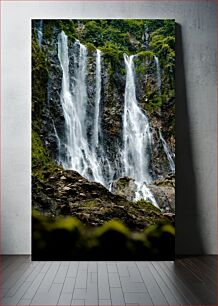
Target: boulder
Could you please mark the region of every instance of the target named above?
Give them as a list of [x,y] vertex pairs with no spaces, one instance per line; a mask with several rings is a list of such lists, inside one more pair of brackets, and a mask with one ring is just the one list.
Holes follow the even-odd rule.
[[[175,178],[174,174],[171,174],[162,179],[159,179],[154,181],[150,184],[146,185],[153,195],[159,207],[163,213],[175,213]],[[123,197],[130,201],[134,200],[136,189],[137,191],[137,186],[134,179],[127,177],[122,177],[112,183],[111,191],[115,194]]]
[[116,180],[112,183],[111,189],[112,193],[123,197],[130,201],[133,201],[134,199],[135,194],[137,186],[136,187],[135,181],[134,179],[127,177],[123,177]]

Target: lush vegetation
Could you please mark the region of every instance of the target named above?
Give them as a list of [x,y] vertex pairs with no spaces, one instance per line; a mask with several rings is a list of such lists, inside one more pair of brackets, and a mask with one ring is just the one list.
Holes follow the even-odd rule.
[[[74,42],[76,38],[86,45],[91,55],[98,47],[103,53],[104,60],[108,63],[109,70],[112,76],[112,81],[114,73],[126,74],[123,64],[123,54],[138,54],[135,60],[136,70],[136,74],[144,78],[146,74],[153,74],[154,79],[155,72],[154,55],[158,56],[161,68],[162,89],[160,97],[157,89],[150,84],[152,82],[147,82],[144,89],[146,93],[146,101],[140,101],[142,106],[151,113],[157,110],[170,99],[174,98],[175,92],[175,86],[174,81],[175,75],[175,24],[174,20],[153,20],[131,19],[124,19],[122,20],[117,19],[113,20],[43,20],[43,35],[44,39],[51,43],[53,36],[63,30],[67,35],[69,40]],[[46,83],[48,67],[48,63],[46,63],[46,52],[49,48],[48,46],[42,51],[37,44],[36,33],[35,28],[37,21],[33,25],[33,45],[32,49],[33,59],[33,115],[39,113],[45,98],[45,90],[43,87]]]
[[[79,39],[83,44],[92,44],[96,48],[101,48],[113,57],[113,54],[116,58],[115,50],[119,53],[135,54],[147,49],[152,50],[160,59],[163,64],[173,65],[175,58],[175,24],[174,20],[156,20],[124,19],[122,20],[117,19],[113,20],[44,20],[44,29],[43,34],[46,39],[50,39],[54,33],[54,29],[65,32],[71,40]],[[145,30],[149,35],[148,42],[145,42]]]
[[33,216],[32,220],[33,228],[33,238],[34,242],[32,251],[33,255],[33,259],[42,260],[155,260],[174,259],[174,254],[175,232],[174,228],[171,224],[161,223],[147,227],[144,232],[138,233],[131,232],[127,227],[117,220],[112,220],[95,229],[86,227],[77,219],[72,217],[60,218],[55,221],[42,216],[33,210]]

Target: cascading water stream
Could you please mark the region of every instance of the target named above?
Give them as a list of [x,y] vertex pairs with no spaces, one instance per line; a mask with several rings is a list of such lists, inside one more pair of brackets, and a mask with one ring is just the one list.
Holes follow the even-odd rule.
[[170,169],[173,173],[175,172],[175,168],[174,155],[171,151],[168,145],[162,135],[161,130],[159,130],[159,132],[160,140],[161,140],[163,145],[164,151],[166,154],[167,158],[169,162]]
[[105,184],[100,165],[97,160],[96,156],[89,147],[87,136],[87,124],[86,120],[87,100],[87,89],[86,85],[87,67],[87,48],[78,41],[75,42],[74,47],[77,52],[74,53],[74,77],[75,83],[73,87],[73,92],[71,93],[70,88],[69,67],[68,44],[67,37],[63,31],[59,34],[58,41],[58,54],[63,73],[62,82],[61,101],[65,122],[65,149],[66,151],[65,158],[60,160],[61,163],[65,169],[75,170],[88,179]]
[[40,20],[39,22],[39,26],[37,31],[37,35],[38,41],[40,48],[41,48],[43,36],[43,20]]
[[95,150],[98,146],[99,142],[99,127],[100,129],[99,120],[99,111],[101,95],[101,51],[97,49],[96,52],[96,87],[95,104],[94,123],[93,136],[93,140]]
[[157,81],[158,93],[160,97],[161,95],[161,85],[162,87],[161,78],[161,72],[160,65],[158,57],[154,55],[154,57],[156,68],[156,73]]
[[148,183],[152,181],[149,171],[149,165],[151,145],[151,134],[148,120],[146,116],[139,107],[136,98],[134,76],[134,65],[133,61],[134,57],[133,55],[130,56],[124,55],[124,59],[126,68],[126,76],[125,99],[123,119],[123,140],[124,146],[123,153],[124,171],[124,175],[131,177],[139,181],[144,181]]
[[52,120],[54,131],[56,139],[57,145],[58,154],[57,157],[56,162],[57,160],[57,164],[60,164],[60,154],[61,144],[59,136],[58,136],[56,128],[53,120]]
[[62,70],[62,88],[60,96],[61,103],[65,120],[65,135],[60,140],[54,124],[55,135],[58,140],[58,158],[59,162],[66,169],[78,171],[80,174],[90,180],[95,181],[100,183],[110,190],[114,175],[116,173],[116,178],[123,176],[127,176],[134,179],[136,185],[135,200],[143,199],[148,199],[156,206],[158,206],[151,192],[146,185],[152,181],[149,169],[150,165],[151,142],[152,136],[147,115],[139,108],[136,98],[135,88],[133,56],[124,55],[124,59],[126,68],[126,76],[125,99],[123,119],[123,150],[116,152],[116,159],[112,163],[108,157],[101,139],[100,108],[101,94],[101,51],[96,49],[95,92],[91,141],[88,135],[88,125],[89,119],[87,110],[88,106],[87,83],[87,76],[88,72],[87,63],[87,48],[78,41],[75,42],[71,51],[73,55],[73,65],[69,63],[68,44],[68,40],[63,30],[58,37],[58,55]]
[[151,141],[152,137],[148,119],[145,113],[140,108],[137,102],[134,75],[134,55],[128,56],[124,53],[124,58],[126,70],[126,76],[125,99],[123,119],[123,161],[124,167],[123,176],[127,176],[135,179],[137,187],[135,198],[137,200],[142,198],[149,199],[156,206],[158,206],[155,199],[146,185],[152,181],[152,178],[150,174],[149,169],[151,146]]

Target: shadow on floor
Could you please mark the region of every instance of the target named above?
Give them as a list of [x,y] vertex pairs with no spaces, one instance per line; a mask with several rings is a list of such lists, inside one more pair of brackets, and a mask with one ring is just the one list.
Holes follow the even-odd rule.
[[201,234],[201,227],[199,219],[198,206],[197,183],[195,171],[193,151],[193,143],[190,126],[190,122],[189,109],[190,101],[188,101],[187,96],[184,61],[184,55],[182,31],[181,25],[176,24],[176,255],[200,254],[204,254],[204,243]]

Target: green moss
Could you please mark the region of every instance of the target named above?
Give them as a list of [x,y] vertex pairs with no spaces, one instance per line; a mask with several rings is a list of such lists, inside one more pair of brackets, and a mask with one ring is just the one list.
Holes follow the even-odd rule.
[[142,210],[143,214],[143,217],[141,217],[141,222],[143,222],[148,225],[156,224],[161,222],[162,223],[167,223],[168,221],[158,208],[153,205],[149,202],[145,200],[141,200],[136,202],[131,202],[131,204],[129,206],[129,210],[131,215],[135,215],[138,210]]
[[138,202],[132,202],[135,204],[133,205],[139,207],[148,211],[153,211],[159,214],[161,213],[160,209],[159,209],[153,205],[149,202],[145,200],[141,199],[143,200],[136,201]]
[[87,44],[86,42],[86,46],[89,52],[95,52],[96,50],[96,46],[95,48],[94,44],[88,42]]
[[113,63],[114,64],[119,63],[121,59],[122,61],[123,59],[123,51],[118,48],[115,44],[108,42],[102,47],[100,47],[98,48],[102,51],[104,59]]
[[61,169],[61,167],[56,165],[50,158],[48,153],[40,137],[36,131],[32,130],[32,172],[33,178],[35,178],[43,181],[47,177],[53,173],[57,170]]
[[128,228],[120,222],[115,220],[110,220],[112,221],[106,222],[103,226],[99,227],[96,231],[96,234],[98,237],[103,235],[109,232],[109,231],[113,231],[114,232],[119,233],[127,237],[130,235],[130,232]]
[[140,63],[138,66],[137,64],[135,70],[136,74],[143,74],[144,75],[146,73],[147,69],[146,65],[144,63]]
[[146,102],[146,108],[151,114],[161,107],[163,102],[162,96],[158,96],[154,94],[149,95],[151,96],[147,95],[148,99],[148,102]]
[[38,260],[115,260],[134,260],[163,259],[165,258],[169,260],[173,258],[174,252],[174,247],[175,229],[169,224],[161,224],[147,227],[143,233],[136,232],[132,233],[129,229],[117,221],[111,221],[104,224],[97,229],[88,227],[84,227],[82,223],[73,217],[61,218],[55,221],[45,217],[33,210],[32,217],[33,247],[33,256]]
[[74,41],[75,39],[76,33],[75,28],[75,24],[73,20],[63,20],[64,19],[56,20],[44,20],[43,23],[43,38],[51,41],[53,38],[54,30],[59,31],[59,32],[64,31],[67,36],[68,36],[69,40]]
[[137,55],[134,62],[135,62],[135,68],[136,74],[140,74],[144,75],[148,73],[155,73],[155,72],[152,65],[150,64],[152,60],[153,62],[154,57],[154,53],[151,51],[140,51]]
[[55,24],[55,20],[44,20],[43,23],[43,38],[46,40],[51,40],[52,38]]
[[140,41],[144,31],[144,22],[146,21],[139,19],[120,19],[116,20],[112,20],[110,24],[114,27],[120,28],[123,33],[129,33],[135,37],[136,39]]
[[44,147],[42,141],[37,133],[38,132],[32,131],[32,167],[34,168],[38,167],[38,168],[43,166],[49,162],[49,158],[45,148]]
[[87,201],[81,205],[91,209],[93,207],[95,207],[99,204],[94,200],[90,200],[88,201]]
[[55,223],[51,223],[49,230],[56,230],[61,229],[69,231],[80,230],[78,231],[82,230],[83,225],[82,224],[77,218],[71,217],[60,217]]
[[154,52],[150,51],[139,51],[141,52],[137,53],[137,57],[142,58],[146,58],[150,60],[154,59]]
[[37,40],[35,31],[33,31],[32,44],[32,120],[38,122],[38,126],[40,126],[41,115],[44,104],[47,98],[47,89],[48,75],[48,71],[49,65],[46,59],[46,55],[44,53],[40,48]]
[[122,76],[125,76],[126,74],[126,69],[123,67],[121,67],[119,71]]
[[68,39],[72,41],[73,43],[75,40],[75,34],[76,36],[75,29],[75,25],[73,20],[57,20],[56,23],[56,27],[61,30],[59,31],[64,31],[65,33],[68,37]]

